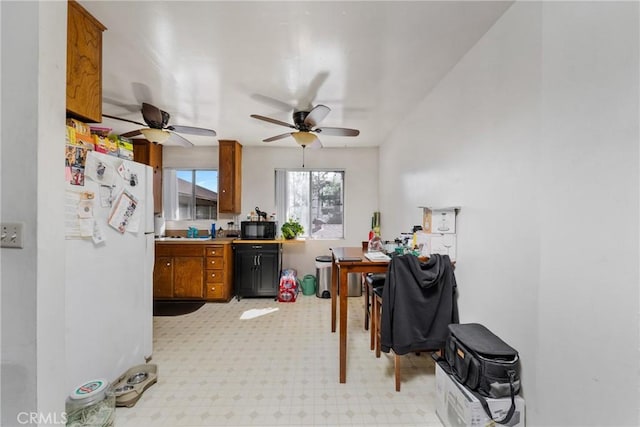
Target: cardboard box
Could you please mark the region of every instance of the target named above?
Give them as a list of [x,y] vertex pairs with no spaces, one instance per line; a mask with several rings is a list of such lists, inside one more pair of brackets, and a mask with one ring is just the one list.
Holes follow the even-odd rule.
[[456,261],[457,247],[456,249],[457,234],[434,234],[419,232],[416,233],[417,243],[420,248],[420,254],[427,257],[432,254],[449,255],[450,261]]
[[459,208],[455,207],[437,208],[423,207],[423,231],[427,233],[440,234],[456,234],[456,214]]
[[96,153],[97,152],[103,153],[114,156],[118,156],[118,144],[117,142],[106,137],[95,134],[93,134],[95,149]]
[[76,119],[71,118],[67,118],[66,124],[71,127],[75,129],[76,133],[76,134],[87,135],[87,136],[91,134],[89,125]]
[[119,136],[115,135],[111,135],[109,138],[115,142],[118,146],[118,157],[124,159],[134,161],[133,145],[129,139]]
[[[462,385],[444,371],[437,363],[436,365],[436,413],[445,427],[494,427],[498,425],[487,416],[479,400]],[[492,412],[493,418],[502,419],[509,409],[511,404],[511,398],[492,399],[488,397],[487,401]],[[515,396],[516,409],[511,419],[505,426],[512,427],[525,427],[525,401],[519,396]]]

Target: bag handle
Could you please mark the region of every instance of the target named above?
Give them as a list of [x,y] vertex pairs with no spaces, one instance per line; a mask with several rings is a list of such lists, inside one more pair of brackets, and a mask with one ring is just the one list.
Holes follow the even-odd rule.
[[508,424],[515,412],[515,393],[514,387],[515,371],[509,370],[508,372],[509,376],[509,380],[511,400],[511,405],[507,413],[501,420],[497,420],[493,418],[491,411],[485,398],[477,392],[473,390],[470,390],[473,395],[479,400],[483,408],[490,419],[499,424]]
[[455,359],[462,360],[463,366],[463,373],[454,372],[455,377],[463,384],[466,383],[469,376],[470,366],[472,357],[469,357],[469,353],[465,347],[461,345],[461,343],[456,340],[452,340],[455,345],[453,349],[452,348],[453,353],[454,365],[455,363]]

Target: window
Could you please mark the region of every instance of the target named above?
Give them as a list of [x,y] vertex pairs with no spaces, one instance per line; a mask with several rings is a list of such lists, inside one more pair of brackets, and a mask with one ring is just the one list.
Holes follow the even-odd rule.
[[172,169],[164,168],[163,189],[164,211],[165,218],[169,220],[206,220],[217,219],[218,191],[218,170]]
[[344,237],[344,171],[338,170],[276,170],[276,200],[278,213],[281,223],[291,218],[297,218],[305,229],[305,236],[315,239],[340,239]]

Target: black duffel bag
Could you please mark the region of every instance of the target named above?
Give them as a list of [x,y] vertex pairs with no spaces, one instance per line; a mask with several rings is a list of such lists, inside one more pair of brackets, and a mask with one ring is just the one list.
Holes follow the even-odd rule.
[[511,407],[503,419],[494,421],[501,424],[505,424],[509,422],[515,410],[515,396],[520,392],[520,364],[518,352],[481,324],[450,324],[448,337],[445,346],[445,358],[453,374],[458,381],[466,386],[479,400],[488,416],[493,419],[492,415],[485,398],[500,398],[511,397]]

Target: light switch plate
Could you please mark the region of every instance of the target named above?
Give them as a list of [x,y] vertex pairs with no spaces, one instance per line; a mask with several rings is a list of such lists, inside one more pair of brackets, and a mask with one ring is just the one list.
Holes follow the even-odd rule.
[[0,247],[5,248],[23,248],[23,237],[24,223],[8,223],[2,222],[0,225]]

